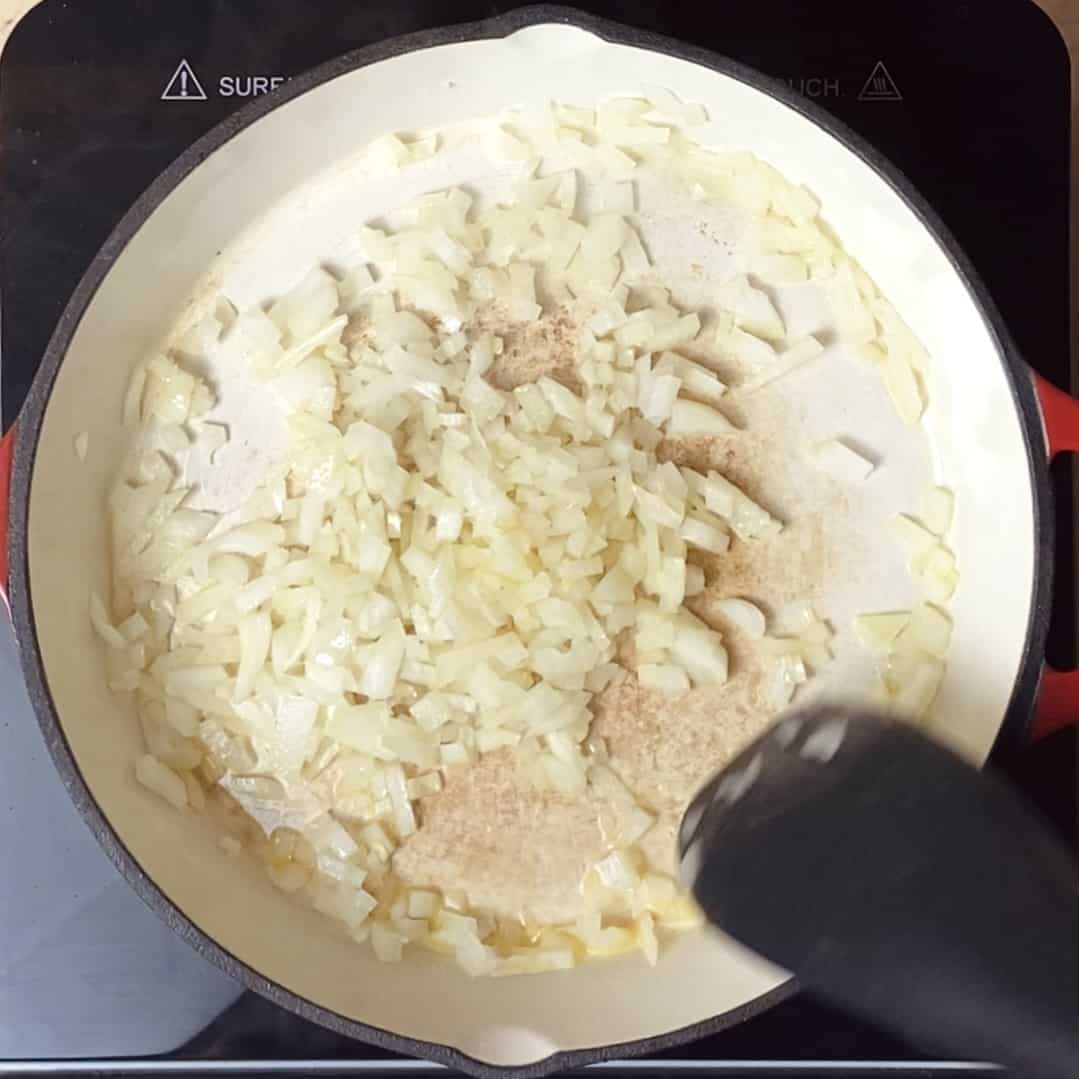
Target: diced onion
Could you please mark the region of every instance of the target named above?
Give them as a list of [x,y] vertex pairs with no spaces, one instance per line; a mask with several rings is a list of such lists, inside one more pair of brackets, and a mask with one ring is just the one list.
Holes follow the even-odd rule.
[[[108,685],[130,696],[146,751],[135,763],[136,781],[178,808],[200,812],[216,799],[235,820],[222,850],[256,858],[275,887],[335,919],[386,963],[400,961],[409,945],[448,955],[473,976],[568,969],[585,956],[659,955],[659,932],[699,926],[702,915],[670,879],[648,869],[658,815],[617,777],[612,744],[591,729],[597,695],[628,688],[675,697],[726,682],[732,673],[724,634],[685,607],[687,597],[762,657],[763,704],[780,708],[841,649],[827,621],[804,609],[792,637],[769,637],[762,608],[718,591],[755,543],[770,548],[784,525],[724,474],[674,463],[708,447],[678,441],[723,437],[724,455],[741,453],[743,439],[727,416],[725,381],[752,393],[822,354],[816,338],[787,339],[784,286],[804,283],[830,299],[841,349],[868,359],[909,423],[920,417],[928,384],[925,352],[870,279],[832,240],[815,197],[749,153],[700,147],[688,129],[706,119],[703,109],[655,86],[641,97],[610,97],[593,109],[539,101],[479,125],[477,147],[498,165],[508,196],[479,203],[461,187],[432,191],[356,230],[356,258],[339,274],[315,265],[266,305],[239,312],[224,302],[185,325],[170,354],[154,355],[135,369],[122,408],[134,447],[109,499],[114,557],[109,602],[90,597],[90,626],[103,643]],[[493,752],[513,758],[522,782],[597,806],[606,848],[581,883],[587,914],[566,925],[507,924],[471,907],[465,888],[441,892],[403,879],[399,854],[470,766]],[[951,494],[937,487],[915,517],[892,522],[924,597],[912,612],[862,615],[855,630],[874,650],[890,700],[918,716],[932,705],[952,627],[941,605],[959,582],[954,556],[942,541],[952,520]],[[752,252],[696,311],[657,278],[664,254],[644,217],[637,231],[638,195],[656,174],[745,215]],[[218,468],[226,490],[260,447],[243,423],[220,423],[245,377],[280,415],[281,451],[256,491],[222,513],[200,508],[215,492],[199,473]],[[454,133],[386,134],[366,148],[361,167],[427,188],[440,169],[428,161]],[[835,438],[810,451],[819,466],[849,483],[866,478],[873,464]],[[559,343],[531,359],[533,329],[555,321]],[[756,777],[751,767],[724,794],[735,798]],[[74,440],[80,460],[89,448],[85,431]],[[762,502],[778,499],[760,476]]]
[[680,530],[680,536],[689,545],[717,554],[721,554],[730,548],[730,536],[719,524],[706,520],[704,514],[688,514],[682,524]]
[[913,424],[919,420],[924,410],[924,404],[920,388],[914,371],[904,359],[896,354],[890,353],[886,356],[883,368],[884,383],[900,417],[906,424]]
[[928,530],[939,537],[945,536],[951,527],[954,514],[954,495],[952,491],[944,487],[937,486],[929,488],[923,499],[920,514],[922,520]]
[[773,344],[754,335],[739,327],[717,328],[716,343],[722,353],[753,369],[761,369],[758,377],[773,369],[777,362],[777,353]]
[[135,767],[135,774],[139,783],[165,800],[178,809],[184,809],[188,803],[187,787],[180,776],[153,756],[146,754],[138,758]]
[[935,657],[925,656],[915,662],[903,683],[898,688],[894,697],[894,702],[898,708],[918,718],[924,717],[937,695],[943,676],[944,670],[942,662]]
[[716,606],[721,615],[752,639],[760,639],[764,637],[766,630],[766,619],[764,613],[755,605],[747,600],[738,598],[728,598],[718,602]]
[[880,340],[885,351],[910,367],[924,377],[928,372],[928,358],[923,347],[889,302],[880,296],[871,302],[871,310],[881,328]]
[[909,516],[897,514],[890,520],[888,527],[891,534],[912,559],[926,555],[937,547],[937,538],[933,533],[924,528]]
[[834,478],[844,483],[856,483],[867,479],[875,469],[874,464],[839,439],[831,439],[819,443],[811,449],[811,456],[815,464]]
[[787,335],[782,319],[768,295],[763,291],[754,287],[745,275],[739,275],[721,287],[716,296],[719,305],[733,314],[736,326],[757,337],[770,341],[782,341]]
[[866,647],[878,651],[886,651],[910,623],[911,613],[907,611],[868,613],[859,615],[855,618],[854,625],[859,638]]
[[665,664],[644,664],[638,667],[638,681],[642,688],[653,690],[672,695],[688,692],[691,687],[688,675],[681,667]]
[[656,366],[657,371],[669,371],[681,381],[684,392],[692,397],[698,397],[709,403],[713,403],[726,392],[726,386],[712,371],[699,364],[670,352],[662,353]]
[[698,435],[727,434],[738,430],[720,411],[700,402],[680,399],[671,406],[669,419],[665,428],[669,435],[692,436]]
[[808,268],[805,261],[800,256],[792,254],[766,254],[758,257],[753,265],[754,274],[765,282],[776,285],[801,283],[807,280]]
[[125,638],[112,624],[101,598],[95,593],[90,596],[90,619],[94,629],[105,644],[113,648],[124,648],[127,642]]
[[779,353],[774,363],[765,367],[754,376],[741,384],[739,389],[746,393],[753,392],[788,374],[807,363],[817,358],[823,351],[823,346],[813,337],[807,337]]
[[674,639],[670,647],[670,655],[685,671],[694,686],[721,685],[728,680],[728,659],[727,652],[722,643],[722,637],[688,612],[682,612],[676,626]]
[[923,603],[914,608],[911,613],[909,631],[914,642],[925,652],[934,657],[941,658],[946,655],[951,643],[952,622],[946,613],[931,604]]
[[855,346],[867,343],[876,337],[876,325],[872,314],[866,305],[859,290],[849,261],[844,260],[825,284],[825,292],[833,308],[840,336],[845,342]]

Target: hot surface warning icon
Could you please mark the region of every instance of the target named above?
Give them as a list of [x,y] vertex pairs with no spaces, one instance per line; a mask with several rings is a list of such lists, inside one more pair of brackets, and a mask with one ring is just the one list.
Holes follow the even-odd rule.
[[186,59],[182,59],[167,84],[161,95],[161,100],[172,101],[207,101],[207,96],[197,77]]
[[882,61],[878,61],[874,67],[859,95],[859,101],[903,101],[902,95],[888,70]]

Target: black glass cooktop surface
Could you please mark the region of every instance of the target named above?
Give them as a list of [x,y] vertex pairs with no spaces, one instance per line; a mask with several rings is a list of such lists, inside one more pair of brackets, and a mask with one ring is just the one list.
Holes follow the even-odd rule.
[[[411,31],[488,17],[520,5],[461,0],[45,0],[16,28],[0,63],[0,379],[4,429],[13,422],[61,310],[104,239],[135,198],[188,145],[253,97],[343,52]],[[1066,49],[1053,26],[1030,0],[860,0],[728,0],[711,5],[592,2],[579,8],[712,49],[782,79],[857,130],[902,169],[943,217],[984,278],[1022,352],[1035,368],[1063,386],[1070,383],[1068,239],[1070,74]],[[187,1032],[171,1028],[155,1043],[123,1033],[140,1027],[139,1009],[151,1007],[152,993],[126,998],[111,1039],[41,1040],[24,1050],[0,1050],[0,1071],[25,1069],[31,1056],[55,1072],[99,1066],[106,1071],[408,1071],[429,1069],[328,1033],[250,995],[223,993],[221,1013]],[[985,1070],[977,1063],[928,1061],[918,1051],[801,995],[734,1029],[643,1062],[604,1065],[606,1071],[703,1070],[711,1074],[972,1074]],[[1074,740],[1067,732],[1036,748],[996,757],[1074,843],[1076,788]],[[1052,651],[1062,662],[1074,652],[1070,496],[1060,483],[1061,550]],[[68,975],[60,959],[36,971],[39,982]],[[84,992],[110,993],[107,965]],[[160,975],[176,993],[177,965],[162,959]]]

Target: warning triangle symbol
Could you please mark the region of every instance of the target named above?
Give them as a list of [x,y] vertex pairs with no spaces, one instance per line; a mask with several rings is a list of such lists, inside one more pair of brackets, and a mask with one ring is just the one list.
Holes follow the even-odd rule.
[[902,95],[888,70],[882,61],[877,61],[859,95],[859,100],[864,101],[880,100],[885,101],[903,101]]
[[207,96],[202,86],[187,60],[182,59],[167,84],[161,95],[161,100],[172,101],[207,101]]

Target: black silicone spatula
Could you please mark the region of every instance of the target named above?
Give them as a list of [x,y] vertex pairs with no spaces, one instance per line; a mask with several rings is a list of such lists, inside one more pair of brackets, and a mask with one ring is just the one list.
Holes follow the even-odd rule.
[[801,983],[856,1013],[875,1020],[927,1049],[1012,1065],[1017,1075],[1039,1079],[1079,1079],[1079,871],[1069,851],[1051,834],[1036,812],[1005,784],[969,765],[906,723],[832,707],[790,716],[741,755],[703,790],[688,810],[682,827],[683,873],[710,921],[753,950],[794,973]]

